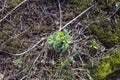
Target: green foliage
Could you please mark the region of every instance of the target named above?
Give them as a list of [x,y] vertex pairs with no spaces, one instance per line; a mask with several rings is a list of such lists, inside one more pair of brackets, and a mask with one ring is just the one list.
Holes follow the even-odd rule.
[[117,50],[112,51],[112,55],[113,53],[114,55],[108,58],[102,59],[101,60],[101,64],[97,65],[99,66],[94,67],[92,71],[93,71],[92,77],[93,76],[95,80],[102,80],[106,78],[109,74],[115,71],[120,68],[120,49],[115,49]]
[[87,70],[87,72],[88,80],[94,80],[90,74],[89,70]]
[[74,62],[73,55],[72,55],[70,56],[69,56],[65,58],[59,58],[55,61],[50,62],[54,65],[55,65],[53,68],[53,73],[51,74],[49,74],[49,76],[56,79],[56,78],[60,80],[62,79],[63,80],[76,80],[73,73],[74,73],[74,71],[70,69],[67,69],[71,67],[72,64],[73,66]]
[[112,72],[111,68],[110,67],[110,63],[102,62],[98,67],[94,69],[94,75],[93,76],[95,80],[101,80],[105,78],[108,74]]
[[73,64],[74,62],[73,56],[70,56],[66,58],[62,58],[58,59],[58,63],[60,63],[55,67],[59,68],[62,68],[69,64]]
[[13,61],[13,64],[19,68],[22,67],[22,60],[23,59],[19,58]]
[[120,2],[116,2],[116,6],[115,4],[116,7],[116,10],[120,9]]
[[119,36],[120,32],[120,26],[119,28],[120,24],[119,22],[120,22],[119,20],[118,23],[111,24],[108,20],[104,20],[99,23],[101,24],[93,24],[88,28],[91,30],[92,34],[96,35],[99,39],[105,46],[109,48],[115,45],[119,44],[120,38],[120,34]]
[[69,34],[67,30],[63,30],[65,31],[57,31],[51,35],[49,37],[48,35],[47,41],[49,45],[53,48],[55,48],[53,49],[57,52],[63,51],[62,52],[66,51],[69,47],[70,43],[72,43],[72,41]]
[[97,4],[99,5],[97,6],[103,10],[107,10],[108,8],[112,8],[114,3],[117,1],[115,0],[98,0],[97,2],[101,4]]
[[91,45],[90,43],[90,47],[95,49],[98,50],[99,48],[99,46],[97,42],[95,41],[97,40],[92,40]]

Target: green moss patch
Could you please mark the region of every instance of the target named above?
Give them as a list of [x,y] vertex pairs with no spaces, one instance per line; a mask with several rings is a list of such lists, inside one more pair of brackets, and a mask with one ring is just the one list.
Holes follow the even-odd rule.
[[89,4],[89,0],[68,0],[71,4],[75,4],[76,7],[78,11],[82,11],[87,8],[88,4]]
[[105,21],[101,21],[100,24],[92,24],[89,29],[90,29],[92,33],[98,37],[99,39],[104,45],[105,46],[108,48],[113,47],[115,45],[119,44],[120,42],[120,34],[119,36],[120,32],[120,20],[118,23],[112,24],[107,20],[103,20]]
[[101,9],[106,10],[109,8],[110,8],[115,4],[116,0],[98,0],[100,1],[96,1],[100,4],[98,5]]
[[17,53],[17,52],[21,47],[21,43],[19,39],[17,37],[16,39],[12,39],[7,41],[6,43],[2,48],[2,50],[7,51],[11,53]]
[[114,49],[116,50],[112,51],[112,54],[115,54],[109,58],[102,59],[99,61],[102,63],[92,69],[93,75],[92,73],[92,77],[96,80],[111,80],[109,79],[105,79],[107,76],[115,71],[120,68],[120,48],[118,49]]
[[24,0],[10,0],[10,1],[7,6],[8,8],[12,8],[16,6],[21,2]]

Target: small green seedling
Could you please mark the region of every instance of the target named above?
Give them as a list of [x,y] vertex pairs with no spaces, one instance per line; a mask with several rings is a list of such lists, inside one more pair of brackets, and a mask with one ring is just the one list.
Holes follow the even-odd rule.
[[22,59],[20,58],[15,60],[14,59],[13,64],[19,68],[22,67]]
[[62,52],[66,51],[69,47],[70,43],[72,43],[71,37],[70,36],[67,30],[62,30],[64,31],[57,31],[51,35],[49,37],[48,35],[47,41],[50,46],[56,51],[54,52],[58,52],[62,51]]
[[90,47],[95,49],[98,50],[99,48],[99,46],[97,42],[95,41],[97,40],[92,40],[91,45],[90,43]]
[[120,9],[120,2],[116,2],[116,6],[115,4],[116,7],[116,10]]

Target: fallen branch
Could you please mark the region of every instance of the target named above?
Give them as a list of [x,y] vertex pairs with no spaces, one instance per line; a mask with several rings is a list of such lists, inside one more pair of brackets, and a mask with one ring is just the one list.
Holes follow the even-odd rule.
[[30,68],[27,75],[28,80],[29,80],[29,76],[35,64],[42,54],[43,52],[44,54],[45,49],[43,48],[35,59]]
[[29,47],[27,51],[26,49],[26,51],[19,54],[12,54],[15,56],[20,56],[25,54],[32,50],[37,46],[39,45],[37,44],[39,44],[44,40],[47,38],[41,38],[41,40],[40,40],[34,45],[30,48]]
[[23,35],[31,29],[29,28],[19,34],[17,34],[14,36],[3,42],[0,46],[1,47],[3,47],[5,44],[11,40],[15,39],[21,36],[22,35]]
[[80,14],[70,21],[65,25],[60,29],[63,30],[65,28],[74,21],[80,17],[88,11],[96,5],[94,3],[93,5],[89,7]]
[[62,12],[61,8],[60,1],[58,0],[58,3],[60,15],[60,24],[59,31],[61,31],[62,25]]
[[21,53],[17,54],[9,53],[10,52],[0,50],[0,54],[5,54],[11,56],[20,56],[25,54],[32,50],[37,46],[39,45],[37,44],[39,44],[44,40],[47,38],[43,38],[36,43],[36,44],[29,48],[27,48],[29,49]]

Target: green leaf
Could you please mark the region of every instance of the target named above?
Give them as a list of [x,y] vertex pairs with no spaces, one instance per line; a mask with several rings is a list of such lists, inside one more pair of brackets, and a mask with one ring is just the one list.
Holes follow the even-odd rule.
[[56,52],[63,51],[63,52],[67,50],[69,46],[70,42],[71,44],[72,42],[71,38],[67,30],[62,30],[64,31],[57,31],[51,35],[49,36],[48,37],[47,41],[50,46],[53,47]]
[[90,47],[96,49],[96,50],[99,49],[99,46],[97,42],[95,41],[97,40],[92,40],[91,45],[90,43]]
[[13,61],[13,64],[19,68],[22,67],[22,60],[23,59],[19,58]]
[[120,2],[116,2],[116,6],[115,4],[116,7],[116,10],[120,9]]

